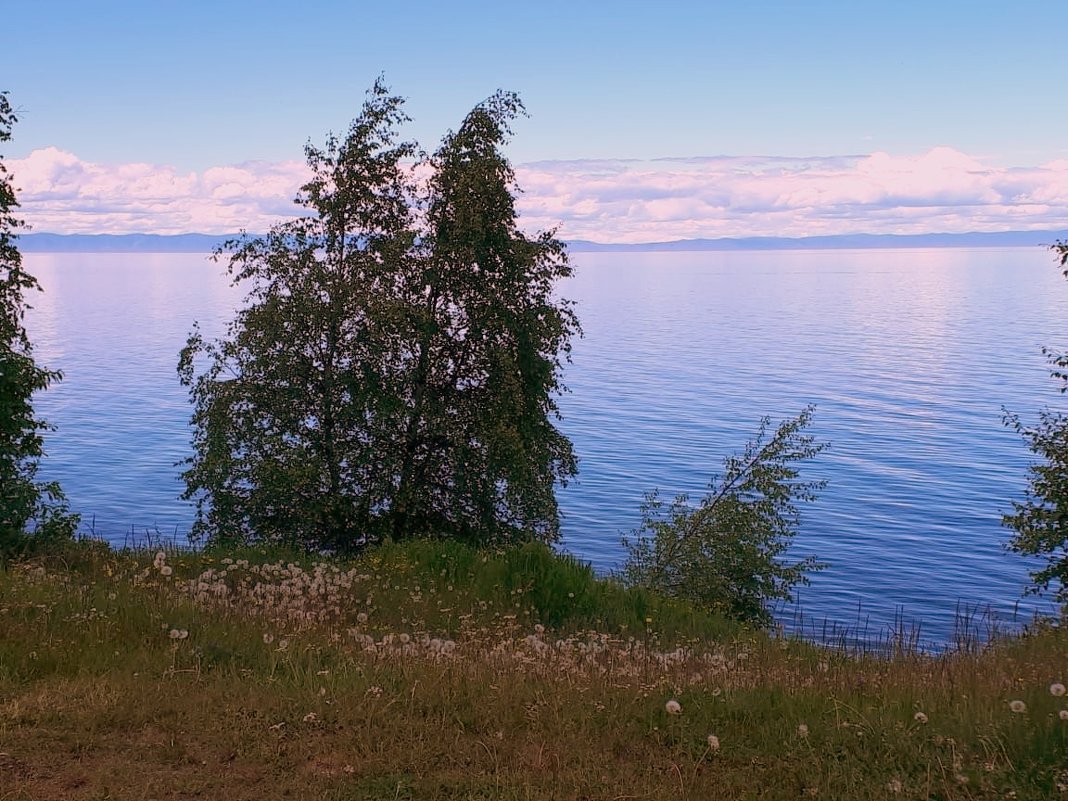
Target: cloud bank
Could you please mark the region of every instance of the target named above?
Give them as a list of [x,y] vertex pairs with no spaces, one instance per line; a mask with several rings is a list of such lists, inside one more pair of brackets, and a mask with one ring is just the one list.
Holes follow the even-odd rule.
[[[540,162],[516,166],[517,179],[522,191],[517,203],[523,226],[531,230],[556,227],[560,237],[618,244],[701,238],[765,236],[797,237],[854,233],[907,234],[1068,228],[1068,159],[1026,168],[996,167],[952,148],[940,147],[918,155],[897,156],[884,153],[831,157],[707,157],[634,161],[602,160]],[[36,231],[65,234],[182,233],[226,234],[242,229],[259,232],[299,211],[291,202],[308,173],[304,162],[253,162],[192,172],[146,163],[97,164],[50,146],[8,163],[18,189],[22,216]]]

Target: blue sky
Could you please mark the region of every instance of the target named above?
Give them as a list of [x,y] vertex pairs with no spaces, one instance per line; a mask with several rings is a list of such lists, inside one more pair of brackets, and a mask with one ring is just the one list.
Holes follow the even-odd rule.
[[[872,153],[919,161],[937,148],[964,156],[1002,178],[1068,160],[1068,110],[1061,100],[1068,72],[1060,37],[1068,27],[1068,3],[1060,2],[729,2],[506,2],[301,3],[247,2],[34,2],[6,4],[0,82],[22,115],[4,158],[19,161],[48,148],[104,170],[131,163],[160,165],[179,177],[252,161],[278,164],[300,159],[304,142],[345,127],[377,74],[408,99],[409,134],[429,148],[477,102],[499,87],[520,91],[532,117],[520,123],[509,152],[515,163],[609,160],[607,169],[632,173],[610,160],[638,159],[644,175],[689,156],[747,158],[745,169],[769,170],[757,157],[822,157],[847,170]],[[39,204],[41,164],[27,162],[22,169],[34,191],[22,200],[28,216],[63,208]],[[556,163],[550,169],[573,183],[588,174]],[[1062,181],[1059,174],[1041,197],[1056,206]],[[907,225],[871,219],[864,231]],[[1021,227],[980,219],[976,226]],[[122,223],[100,216],[102,230]],[[61,224],[46,214],[47,231]],[[620,227],[614,237],[634,235]]]

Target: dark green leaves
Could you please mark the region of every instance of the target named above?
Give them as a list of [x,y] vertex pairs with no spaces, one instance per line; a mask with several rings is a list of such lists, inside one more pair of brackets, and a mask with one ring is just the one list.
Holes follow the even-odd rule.
[[[1029,467],[1029,481],[1024,502],[1014,503],[1014,513],[1003,517],[1003,523],[1016,532],[1008,547],[1017,553],[1045,558],[1045,566],[1031,573],[1034,585],[1031,591],[1036,593],[1056,586],[1055,597],[1061,603],[1068,604],[1068,416],[1046,409],[1040,412],[1038,424],[1032,428],[1025,426],[1017,415],[1005,412],[1005,423],[1024,438],[1038,461]],[[1061,393],[1068,389],[1068,355],[1044,348],[1043,352],[1050,361],[1052,376],[1062,382]],[[1061,268],[1068,267],[1068,243],[1059,242],[1051,248],[1058,256]]]
[[[41,484],[35,479],[43,449],[43,432],[49,428],[44,421],[34,415],[31,396],[61,378],[60,372],[46,370],[36,364],[23,322],[27,307],[26,292],[40,290],[37,281],[23,269],[21,257],[15,242],[18,230],[25,225],[12,214],[18,205],[10,178],[0,155],[0,558],[24,546],[27,526],[32,522],[40,533],[53,536],[71,536],[77,524],[77,517],[68,513],[59,486],[53,483]],[[5,92],[0,92],[0,143],[10,140],[12,127],[16,121]]]
[[712,479],[708,493],[695,508],[683,494],[666,506],[655,490],[647,495],[642,508],[643,523],[632,539],[623,540],[630,554],[623,575],[630,583],[694,602],[699,606],[739,620],[765,625],[771,623],[768,601],[791,599],[794,585],[807,583],[806,573],[824,567],[811,556],[791,564],[782,558],[800,524],[798,502],[813,501],[823,481],[800,481],[796,463],[813,458],[827,446],[804,433],[811,421],[812,407],[808,407],[796,418],[782,422],[769,438],[770,418],[764,418],[755,437],[741,453],[725,458],[723,474]]
[[224,247],[234,279],[249,287],[248,301],[220,342],[206,342],[194,330],[178,367],[194,401],[194,455],[185,474],[188,496],[199,502],[195,533],[216,539],[271,540],[330,550],[351,550],[381,539],[429,535],[485,541],[553,538],[559,526],[553,487],[576,471],[571,445],[554,426],[561,363],[579,326],[568,303],[552,298],[554,283],[571,272],[562,246],[550,233],[531,238],[517,229],[512,169],[500,151],[521,108],[517,96],[501,92],[474,109],[426,163],[415,165],[416,145],[399,141],[403,102],[378,82],[345,136],[305,149],[312,175],[297,200],[307,213],[275,228],[264,238],[243,238]]

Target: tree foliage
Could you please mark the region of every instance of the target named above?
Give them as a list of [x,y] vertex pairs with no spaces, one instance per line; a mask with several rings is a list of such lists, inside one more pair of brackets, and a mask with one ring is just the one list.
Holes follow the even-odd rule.
[[[41,289],[34,277],[24,270],[16,242],[19,230],[26,226],[15,215],[18,204],[11,178],[0,154],[0,555],[10,553],[23,545],[27,527],[33,522],[40,533],[55,536],[70,536],[77,524],[77,518],[68,513],[58,484],[35,481],[43,448],[43,433],[49,426],[33,412],[32,396],[61,378],[60,372],[43,369],[34,361],[31,343],[23,323],[28,307],[26,293]],[[9,141],[16,118],[5,92],[0,92],[0,144]]]
[[695,508],[684,493],[666,506],[655,490],[648,494],[642,507],[643,523],[631,538],[623,539],[629,555],[623,573],[626,582],[690,601],[735,619],[767,626],[771,622],[768,601],[791,599],[794,586],[808,583],[806,573],[825,567],[812,556],[792,563],[782,559],[801,523],[798,502],[814,501],[824,481],[800,481],[796,463],[813,458],[827,446],[804,432],[811,422],[813,407],[806,407],[798,417],[782,422],[769,437],[771,418],[764,417],[755,438],[740,453],[725,458],[723,474],[712,478],[706,495]]
[[514,175],[501,150],[522,107],[516,95],[500,92],[475,108],[429,158],[398,137],[403,102],[378,82],[344,137],[329,136],[324,147],[306,147],[312,177],[296,199],[306,214],[274,227],[267,237],[244,237],[223,246],[234,281],[250,287],[246,303],[221,340],[208,342],[195,329],[180,358],[179,371],[193,398],[194,454],[185,473],[187,496],[199,504],[194,534],[217,539],[284,541],[315,548],[348,551],[380,539],[429,534],[479,541],[554,538],[559,528],[553,488],[577,469],[570,443],[554,425],[560,368],[579,325],[569,303],[553,297],[554,285],[571,271],[562,244],[550,233],[529,237],[517,228]]
[[[1014,513],[1003,516],[1003,523],[1016,532],[1007,546],[1014,552],[1045,559],[1045,566],[1030,573],[1033,583],[1031,591],[1037,593],[1055,587],[1054,597],[1061,603],[1068,604],[1068,415],[1046,409],[1040,412],[1038,424],[1033,427],[1024,426],[1018,415],[1005,412],[1005,423],[1022,435],[1039,461],[1029,466],[1029,482],[1024,501],[1014,503]],[[1060,392],[1068,391],[1068,353],[1042,348],[1051,366],[1051,376],[1061,382]],[[1059,242],[1051,248],[1058,254],[1064,274],[1068,278],[1068,243]]]

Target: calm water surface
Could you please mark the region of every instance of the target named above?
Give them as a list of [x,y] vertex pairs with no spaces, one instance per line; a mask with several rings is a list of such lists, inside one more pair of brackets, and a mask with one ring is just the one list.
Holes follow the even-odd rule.
[[[813,433],[832,444],[808,469],[808,476],[829,480],[819,501],[805,509],[795,554],[814,554],[831,564],[801,592],[801,608],[780,610],[785,622],[823,629],[824,622],[856,628],[870,637],[884,635],[899,617],[922,622],[921,636],[942,642],[951,637],[958,602],[988,607],[1006,622],[1030,617],[1035,599],[1020,600],[1031,564],[1002,549],[1008,534],[999,521],[1025,488],[1028,449],[1000,423],[1003,405],[1030,418],[1041,405],[1064,406],[1039,350],[1042,344],[1059,345],[1067,338],[1062,314],[1068,291],[1049,254],[1041,249],[932,250],[711,253],[576,254],[576,275],[561,290],[576,301],[586,337],[576,343],[561,407],[580,460],[580,478],[561,492],[566,549],[607,571],[622,559],[620,535],[636,528],[643,492],[701,494],[725,455],[744,446],[763,415],[794,416],[807,403],[817,404]],[[147,528],[182,537],[191,525],[192,509],[180,500],[179,461],[189,455],[188,400],[175,375],[177,356],[195,318],[209,335],[221,332],[241,297],[220,268],[198,254],[28,254],[25,260],[47,291],[36,298],[30,326],[41,363],[64,371],[65,381],[39,398],[39,409],[60,429],[49,438],[45,475],[62,481],[73,505],[100,534],[116,544]]]

